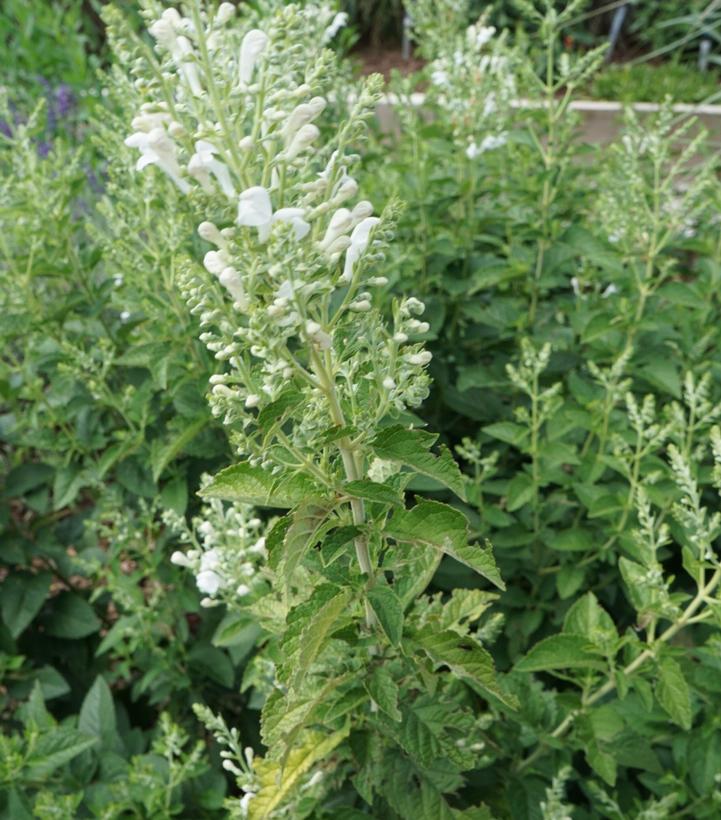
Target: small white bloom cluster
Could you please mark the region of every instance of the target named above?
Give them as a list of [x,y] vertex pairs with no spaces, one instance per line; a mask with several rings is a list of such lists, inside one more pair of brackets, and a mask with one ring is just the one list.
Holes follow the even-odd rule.
[[596,202],[596,213],[611,243],[617,245],[626,254],[645,257],[656,256],[670,243],[695,237],[699,224],[703,224],[708,201],[706,194],[712,178],[711,165],[698,163],[699,148],[704,136],[703,131],[688,137],[684,148],[680,153],[678,147],[693,124],[691,120],[678,127],[672,107],[666,104],[653,120],[642,122],[630,108],[625,114],[625,133],[611,151],[611,162],[606,166]]
[[[424,305],[412,298],[395,306],[393,327],[388,329],[373,304],[373,290],[386,286],[387,280],[368,271],[390,239],[390,219],[374,215],[371,203],[358,198],[359,185],[349,172],[358,158],[348,148],[361,138],[381,92],[381,78],[370,78],[360,90],[345,122],[325,135],[321,129],[328,87],[340,73],[335,56],[321,47],[346,20],[327,6],[279,6],[266,18],[249,18],[230,26],[231,11],[223,3],[214,16],[196,12],[189,20],[168,9],[149,27],[161,53],[162,82],[139,69],[136,83],[146,97],[127,143],[141,151],[138,169],[154,164],[198,204],[200,237],[211,246],[202,260],[210,279],[187,270],[184,295],[203,328],[201,339],[226,369],[211,379],[210,398],[213,413],[234,427],[236,445],[251,462],[276,471],[318,458],[319,440],[346,407],[352,407],[355,427],[368,434],[388,411],[417,406],[428,395],[426,368],[432,358],[417,339],[430,329],[420,318]],[[303,410],[288,433],[277,430],[284,452],[272,448],[257,428],[259,413],[291,391],[300,396]]]
[[252,600],[266,585],[262,572],[267,558],[263,523],[255,514],[252,507],[237,504],[226,506],[220,500],[212,499],[199,516],[193,519],[190,528],[180,516],[166,511],[164,521],[190,548],[185,551],[175,551],[171,556],[171,562],[179,566],[187,567],[194,573],[198,590],[206,596],[200,603],[205,606],[213,606],[220,602],[243,603],[243,599]]
[[511,101],[517,96],[513,61],[503,36],[497,37],[495,27],[484,25],[482,20],[466,28],[464,33],[449,31],[445,38],[434,37],[434,58],[430,65],[431,87],[430,93],[445,110],[452,124],[455,138],[471,161],[484,153],[502,147],[507,141],[507,125]]

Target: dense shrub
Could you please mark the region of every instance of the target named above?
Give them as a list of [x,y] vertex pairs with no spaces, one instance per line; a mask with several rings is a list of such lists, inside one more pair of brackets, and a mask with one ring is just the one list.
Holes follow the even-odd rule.
[[0,150],[1,531],[0,564],[0,805],[6,817],[653,818],[719,815],[718,646],[721,449],[718,343],[720,259],[717,160],[699,126],[663,106],[656,116],[627,112],[619,138],[605,148],[587,144],[569,102],[593,81],[604,50],[570,55],[559,46],[580,5],[519,4],[536,46],[531,54],[482,20],[469,27],[470,5],[449,0],[408,2],[427,67],[421,76],[392,79],[392,117],[374,118],[384,86],[378,76],[356,85],[331,45],[343,22],[334,8],[266,1],[242,8],[191,1],[178,9],[143,0],[144,32],[117,7],[103,10],[110,50],[102,95],[81,94],[88,75],[73,56],[72,104],[31,80],[6,94]]

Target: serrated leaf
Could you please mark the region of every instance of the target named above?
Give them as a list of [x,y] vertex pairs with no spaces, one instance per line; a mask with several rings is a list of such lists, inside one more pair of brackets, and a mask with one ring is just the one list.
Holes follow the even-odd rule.
[[254,770],[260,789],[249,804],[248,820],[267,820],[272,817],[273,813],[291,794],[303,776],[317,763],[325,759],[349,734],[349,725],[331,734],[309,733],[300,747],[291,751],[284,764],[266,759],[256,759]]
[[343,489],[349,496],[375,502],[396,506],[402,504],[402,500],[398,491],[384,484],[368,480],[358,480],[344,483]]
[[477,685],[484,693],[489,694],[512,709],[518,708],[516,699],[501,688],[498,682],[492,657],[477,641],[469,636],[462,636],[451,630],[439,632],[433,627],[425,627],[414,636],[417,643],[434,663],[445,665],[458,677],[468,679]]
[[498,597],[496,594],[476,589],[456,589],[451,592],[449,599],[444,602],[439,622],[442,629],[455,629],[462,623],[472,623],[478,620]]
[[[330,506],[308,502],[300,505],[291,515],[291,522],[285,533],[280,554],[280,560],[277,565],[286,585],[290,585],[297,569],[302,562],[308,550],[321,540],[326,532],[332,527],[334,522],[329,518]],[[274,565],[276,564],[277,549],[273,549]]]
[[275,427],[280,422],[293,410],[299,406],[303,400],[303,394],[296,390],[286,390],[275,400],[261,410],[257,417],[257,424],[260,430],[267,436]]
[[395,721],[400,721],[402,716],[398,706],[399,688],[386,666],[378,666],[374,670],[371,676],[366,682],[366,686],[368,693],[382,711]]
[[347,608],[352,598],[351,590],[343,590],[329,599],[319,607],[308,614],[298,639],[299,650],[294,661],[295,668],[292,687],[297,688],[324,647],[337,624],[338,620]]
[[395,512],[385,528],[386,534],[399,541],[420,544],[433,547],[466,565],[486,578],[501,589],[506,589],[495,563],[490,545],[483,547],[468,544],[469,532],[467,519],[461,512],[447,505],[434,501],[419,499],[417,504],[409,510],[400,510]]
[[582,635],[594,644],[602,648],[608,648],[618,637],[617,631],[611,618],[599,603],[593,592],[589,592],[573,604],[566,614],[563,627],[564,633],[573,633]]
[[388,586],[379,583],[368,591],[368,599],[372,609],[390,642],[397,647],[400,643],[403,630],[403,609],[401,601],[393,589]]
[[456,493],[460,498],[465,499],[465,483],[464,478],[448,448],[441,447],[438,457],[429,451],[438,436],[419,430],[406,428],[398,424],[380,432],[369,445],[380,459],[399,462],[415,470],[436,480]]
[[335,529],[324,538],[321,548],[321,555],[324,566],[328,567],[343,554],[348,551],[348,544],[352,542],[362,532],[361,528],[355,525],[345,525]]
[[657,666],[658,670],[658,677],[655,688],[656,697],[659,703],[673,721],[686,730],[691,729],[692,718],[691,693],[680,666],[673,658],[667,656],[660,659]]
[[572,668],[586,668],[604,671],[606,667],[598,652],[590,641],[583,635],[568,633],[564,633],[548,637],[535,644],[523,658],[516,663],[515,670],[521,672],[533,672]]
[[278,478],[259,467],[254,467],[246,462],[227,467],[215,475],[209,485],[199,492],[202,497],[213,498],[262,506],[290,509],[310,497],[317,497],[322,494],[321,488],[305,476],[298,474]]
[[33,747],[30,757],[26,759],[23,775],[28,781],[41,780],[46,777],[59,767],[65,764],[86,750],[98,744],[97,737],[89,738],[75,730],[63,727],[57,727],[51,732],[41,735]]

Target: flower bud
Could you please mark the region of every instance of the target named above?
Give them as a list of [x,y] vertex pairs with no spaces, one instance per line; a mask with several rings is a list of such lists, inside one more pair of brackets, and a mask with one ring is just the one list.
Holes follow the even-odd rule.
[[322,250],[328,250],[335,240],[347,232],[353,226],[353,217],[350,211],[345,208],[339,208],[332,216],[323,238],[319,244]]
[[245,302],[245,293],[241,276],[235,268],[231,267],[224,268],[219,277],[220,282],[229,292],[235,301],[241,302]]
[[222,2],[218,8],[215,18],[215,23],[220,26],[224,25],[235,15],[235,6],[229,2]]
[[221,250],[222,251],[210,251],[205,254],[203,261],[204,266],[208,272],[214,275],[219,276],[223,270],[228,266],[229,260],[225,252]]
[[242,41],[241,45],[239,66],[240,80],[243,84],[247,85],[251,83],[254,68],[258,58],[266,48],[269,40],[265,33],[257,29],[254,29],[246,33]]
[[320,133],[319,129],[314,124],[307,124],[300,128],[291,141],[286,152],[286,159],[292,160],[308,148],[319,137]]
[[197,231],[201,238],[219,247],[224,244],[223,239],[220,232],[215,224],[208,221],[203,221],[198,227]]

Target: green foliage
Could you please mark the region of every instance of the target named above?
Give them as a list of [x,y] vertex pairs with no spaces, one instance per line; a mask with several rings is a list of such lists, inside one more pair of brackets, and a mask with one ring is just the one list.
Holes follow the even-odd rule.
[[[657,116],[626,114],[622,135],[606,148],[584,144],[570,102],[588,88],[603,86],[602,51],[572,54],[559,45],[583,12],[581,4],[518,3],[536,44],[530,50],[480,21],[467,28],[471,3],[409,3],[428,67],[420,77],[393,80],[395,130],[367,134],[382,87],[377,77],[351,89],[342,59],[322,46],[337,9],[268,1],[237,9],[192,1],[177,13],[150,0],[141,4],[148,37],[114,7],[104,12],[114,55],[101,108],[53,131],[32,83],[9,91],[0,146],[0,397],[0,815],[11,817],[463,818],[716,817],[721,803],[719,702],[721,405],[717,364],[720,266],[718,161],[700,128],[664,107]],[[79,6],[46,4],[37,15],[12,2],[3,8],[0,32],[21,74],[56,67],[66,82],[89,83],[86,44],[80,35],[47,45],[38,32],[80,31]],[[376,218],[358,188],[386,210]],[[647,80],[632,70],[635,94]]]

